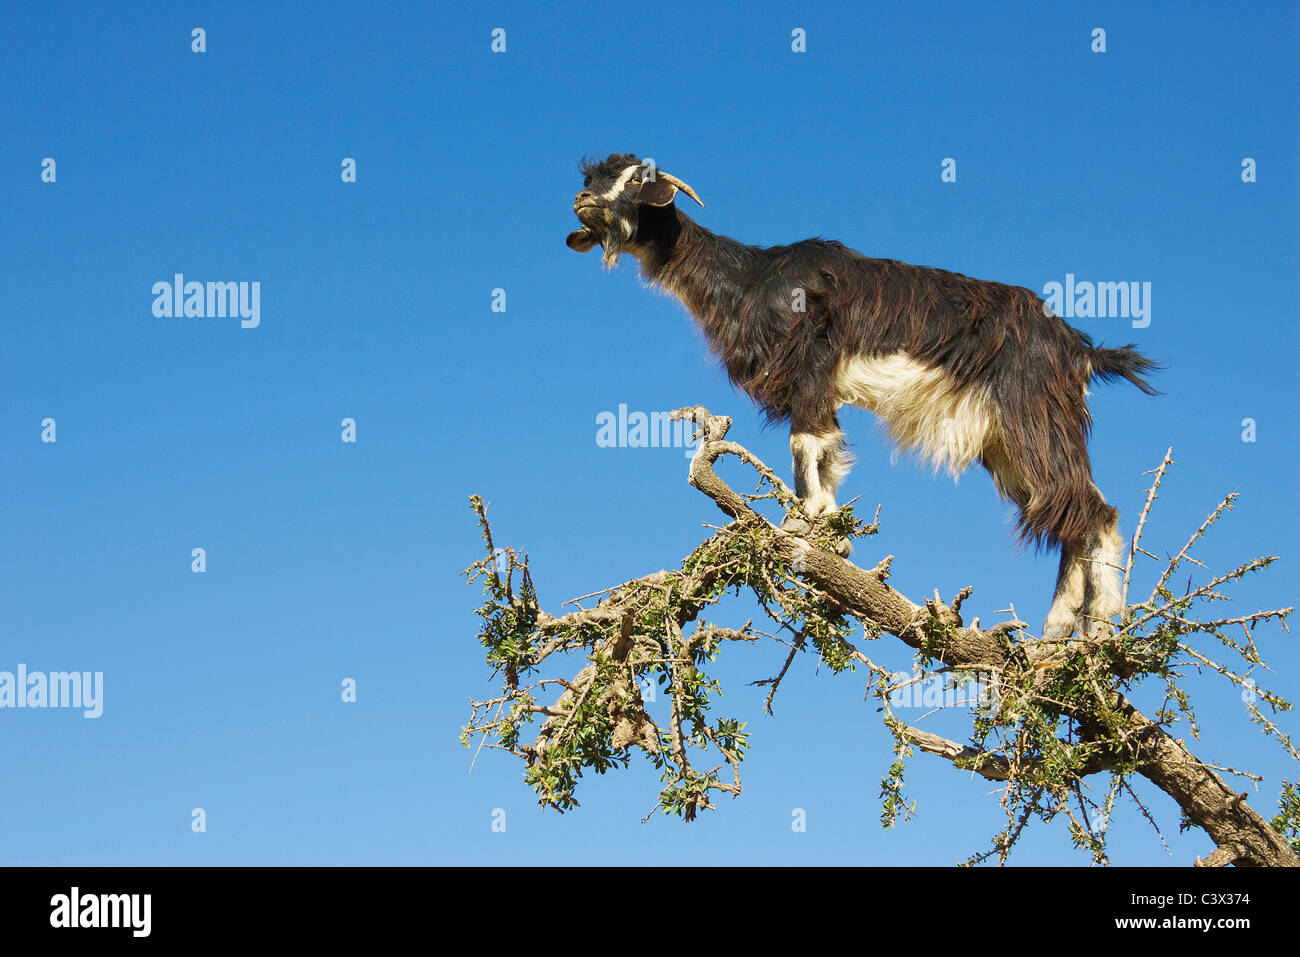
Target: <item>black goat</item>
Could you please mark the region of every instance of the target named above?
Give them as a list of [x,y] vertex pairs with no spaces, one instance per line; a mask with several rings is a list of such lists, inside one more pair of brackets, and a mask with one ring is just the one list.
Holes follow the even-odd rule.
[[1131,347],[1102,348],[1058,317],[1030,290],[890,260],[868,258],[840,243],[818,239],[767,248],[746,245],[703,228],[673,205],[679,189],[704,206],[689,185],[628,153],[583,164],[584,184],[573,206],[583,227],[567,236],[568,247],[583,253],[601,243],[607,267],[625,252],[637,256],[644,278],[678,297],[696,318],[733,381],[762,407],[770,421],[790,420],[795,490],[812,518],[835,509],[835,491],[850,464],[835,411],[846,403],[873,410],[902,447],[915,449],[936,468],[945,464],[955,476],[977,461],[990,472],[1000,493],[1018,506],[1021,541],[1062,548],[1060,570],[1043,637],[1101,633],[1120,610],[1118,515],[1094,485],[1086,443],[1092,420],[1085,400],[1090,380],[1126,378],[1147,394],[1157,394],[1141,376],[1158,366]]

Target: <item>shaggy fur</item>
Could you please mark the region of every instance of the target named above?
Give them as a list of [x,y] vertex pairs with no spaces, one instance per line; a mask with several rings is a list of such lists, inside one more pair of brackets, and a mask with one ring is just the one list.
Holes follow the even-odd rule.
[[1057,317],[1032,290],[891,260],[867,257],[837,242],[817,239],[762,249],[709,232],[675,206],[676,186],[625,174],[642,161],[627,153],[583,166],[585,183],[574,204],[583,228],[569,236],[569,246],[583,252],[599,241],[609,266],[624,252],[637,256],[644,277],[679,298],[695,316],[731,380],[759,404],[770,421],[790,421],[798,494],[818,498],[819,511],[834,507],[834,489],[847,466],[836,411],[844,403],[870,408],[886,422],[896,442],[957,473],[976,460],[990,471],[1000,492],[1019,507],[1018,535],[1036,546],[1064,546],[1055,610],[1059,632],[1067,604],[1070,618],[1093,598],[1092,620],[1117,614],[1118,594],[1093,566],[1118,561],[1116,514],[1093,484],[1087,444],[1091,420],[1085,397],[1091,380],[1126,379],[1148,394],[1157,394],[1142,376],[1158,366],[1132,347],[1104,348]]

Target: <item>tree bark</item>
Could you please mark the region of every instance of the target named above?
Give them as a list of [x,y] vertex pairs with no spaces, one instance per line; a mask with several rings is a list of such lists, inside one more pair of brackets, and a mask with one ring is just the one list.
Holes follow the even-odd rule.
[[[1013,646],[1007,633],[1023,623],[1011,622],[987,630],[965,627],[958,612],[959,601],[947,608],[935,600],[919,605],[886,584],[888,559],[874,570],[865,570],[799,536],[783,532],[776,546],[789,561],[798,563],[802,574],[842,606],[846,613],[871,624],[951,667],[977,669],[1000,667],[1016,649],[1035,655],[1032,645]],[[1248,805],[1245,794],[1233,791],[1213,768],[1206,765],[1115,691],[1110,703],[1139,729],[1134,733],[1138,772],[1171,797],[1193,824],[1205,830],[1218,849],[1197,865],[1300,866],[1300,861],[1284,836]],[[711,498],[732,519],[767,522],[715,474],[714,463],[722,454],[737,454],[771,476],[743,447],[724,439],[732,421],[699,407],[674,413],[700,427],[700,445],[690,465],[689,483]],[[975,750],[912,728],[912,741],[923,750],[949,758],[974,757]],[[989,779],[1006,780],[1006,765],[996,759],[979,772]],[[1102,735],[1102,730],[1085,715],[1074,715],[1086,734]],[[922,626],[936,616],[948,626],[936,636],[926,634]]]

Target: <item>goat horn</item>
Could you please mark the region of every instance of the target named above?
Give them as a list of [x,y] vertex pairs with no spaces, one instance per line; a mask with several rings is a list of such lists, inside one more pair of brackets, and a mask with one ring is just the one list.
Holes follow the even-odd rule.
[[660,170],[655,175],[684,192],[698,204],[702,207],[705,205],[690,186],[678,178]]

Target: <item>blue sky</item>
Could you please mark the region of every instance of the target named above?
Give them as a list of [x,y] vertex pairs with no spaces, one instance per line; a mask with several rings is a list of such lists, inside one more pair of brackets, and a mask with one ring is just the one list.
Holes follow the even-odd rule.
[[[457,738],[471,698],[492,694],[472,611],[481,596],[458,573],[479,555],[469,493],[487,497],[499,542],[528,549],[545,606],[676,563],[720,516],[686,481],[682,450],[597,447],[597,415],[701,403],[735,418],[732,435],[785,473],[788,440],[727,384],[680,305],[642,287],[629,260],[612,274],[564,247],[582,154],[635,151],[691,183],[709,206],[696,217],[711,229],[760,245],[827,235],[865,252],[1041,289],[1064,279],[1151,282],[1150,325],[1112,317],[1075,320],[1098,341],[1138,346],[1167,365],[1154,400],[1127,386],[1098,386],[1093,399],[1095,476],[1130,535],[1150,470],[1172,444],[1177,459],[1145,538],[1155,551],[1174,551],[1225,491],[1240,490],[1240,507],[1214,532],[1202,557],[1215,569],[1267,552],[1283,560],[1240,589],[1241,611],[1292,603],[1296,592],[1296,10],[1280,3],[1240,11],[1181,4],[931,4],[922,9],[836,4],[517,4],[28,4],[8,10],[0,37],[0,89],[7,107],[0,161],[0,266],[5,288],[0,490],[8,504],[0,547],[0,669],[103,671],[104,715],[93,721],[72,710],[0,710],[2,864],[952,863],[985,846],[1003,819],[988,785],[921,754],[908,774],[918,816],[889,832],[879,827],[878,785],[889,764],[888,739],[857,678],[797,664],[768,718],[750,681],[775,673],[780,648],[741,649],[723,661],[727,712],[750,722],[744,794],[691,825],[648,813],[658,786],[648,766],[584,781],[575,813],[541,812],[508,755],[485,751],[474,768]],[[842,492],[883,506],[881,536],[860,546],[860,561],[896,553],[893,583],[910,596],[975,586],[967,611],[989,619],[1010,601],[1036,628],[1047,608],[1057,559],[1016,550],[1006,509],[980,472],[954,482],[891,454],[867,412],[843,417],[859,461]],[[1294,763],[1250,726],[1238,692],[1220,680],[1197,679],[1203,758],[1265,775],[1250,803],[1268,816]],[[151,287],[179,272],[194,280],[260,282],[261,321],[155,318]],[[1115,862],[1186,864],[1211,846],[1200,832],[1180,836],[1173,802],[1140,783],[1173,856],[1130,807],[1111,823]],[[1300,698],[1295,641],[1273,627],[1258,636],[1280,694]],[[1086,863],[1053,826],[1026,837],[1015,863]],[[911,667],[902,645],[872,649],[891,668]],[[340,181],[343,157],[356,159],[357,183]],[[807,833],[791,832],[791,809],[807,811]],[[940,182],[943,159],[957,160],[957,182]],[[357,703],[339,701],[346,677],[357,680]],[[191,52],[192,28],[206,29],[206,53]],[[205,809],[207,832],[191,832],[191,809]],[[1242,183],[1243,158],[1257,161],[1257,183]],[[191,572],[193,548],[206,549],[207,572]],[[1089,49],[1095,27],[1106,29],[1106,53]],[[793,29],[806,30],[807,53],[791,51]],[[43,419],[56,420],[57,442],[41,442]],[[489,50],[496,27],[506,29],[506,53]],[[41,182],[43,158],[56,160],[56,182]],[[339,439],[346,417],[357,422],[356,443]],[[962,720],[931,725],[961,735]]]

